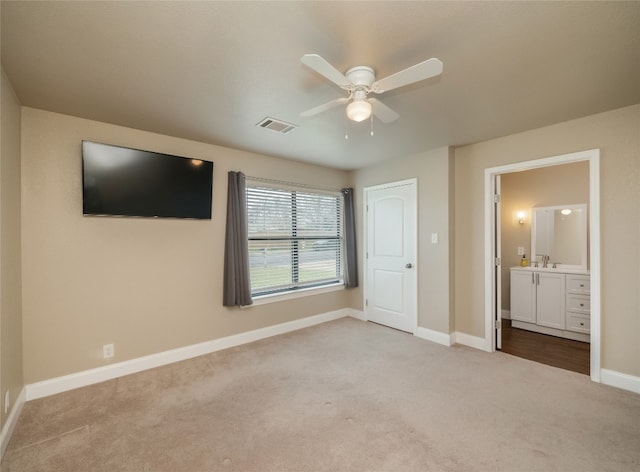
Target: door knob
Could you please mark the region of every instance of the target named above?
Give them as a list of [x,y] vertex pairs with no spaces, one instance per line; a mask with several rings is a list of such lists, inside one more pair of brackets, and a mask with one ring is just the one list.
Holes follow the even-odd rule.
[[412,264],[410,263],[408,263],[404,266],[408,269],[412,268]]

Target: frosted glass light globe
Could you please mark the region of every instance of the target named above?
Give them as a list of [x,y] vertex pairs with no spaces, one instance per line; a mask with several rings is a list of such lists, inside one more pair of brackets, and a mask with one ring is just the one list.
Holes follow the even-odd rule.
[[360,122],[365,120],[371,116],[372,108],[371,104],[365,100],[353,100],[347,107],[346,112],[349,119],[356,122]]

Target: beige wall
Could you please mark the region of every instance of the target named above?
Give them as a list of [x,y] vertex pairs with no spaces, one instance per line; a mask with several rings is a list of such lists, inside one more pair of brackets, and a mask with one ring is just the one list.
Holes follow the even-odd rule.
[[602,367],[635,376],[640,375],[640,345],[637,335],[640,331],[640,248],[640,155],[640,105],[620,109],[514,135],[459,148],[455,152],[455,250],[456,330],[484,338],[484,216],[483,201],[484,169],[497,166],[596,148],[601,150],[600,176],[601,189],[602,327]]
[[[531,244],[531,233],[532,211],[533,207],[554,206],[568,204],[589,204],[589,165],[587,161],[505,174],[501,175],[501,237],[502,249],[501,253],[502,263],[502,308],[508,310],[510,306],[510,267],[519,265],[521,257],[517,255],[517,246],[523,246],[528,259],[532,263]],[[518,211],[523,211],[527,214],[524,219],[525,223],[521,226],[516,215]]]
[[21,195],[20,185],[21,181],[20,158],[21,107],[13,88],[2,69],[1,88],[1,114],[0,187],[0,361],[0,427],[4,426],[6,419],[4,400],[7,390],[10,395],[9,404],[12,409],[24,384],[22,366],[22,312],[21,289]]
[[[347,172],[269,157],[23,107],[22,114],[23,229],[23,278],[24,376],[27,384],[104,365],[102,346],[107,343],[115,343],[115,356],[109,362],[117,362],[342,308],[347,305],[348,291],[344,290],[300,299],[242,309],[223,307],[221,303],[227,175],[228,170],[244,171],[247,175],[339,188],[347,185],[349,176]],[[205,221],[95,217],[82,217],[81,144],[83,139],[210,160],[214,162],[213,218]]]
[[[453,332],[453,302],[452,285],[450,281],[450,260],[453,247],[451,240],[453,234],[451,230],[453,207],[453,174],[452,159],[449,148],[445,148],[397,159],[392,159],[387,162],[353,172],[353,180],[356,196],[358,227],[358,246],[363,253],[364,218],[363,213],[363,191],[365,187],[412,178],[418,178],[418,326],[445,333]],[[352,293],[351,306],[362,309],[363,287]],[[431,233],[439,233],[439,244],[431,244],[430,238]],[[359,260],[360,281],[364,281],[362,256]]]
[[[640,254],[636,243],[640,238],[640,177],[639,140],[640,106],[635,106],[452,150],[445,148],[401,158],[350,173],[130,129],[27,108],[22,108],[22,203],[24,372],[26,384],[103,365],[101,346],[106,343],[115,343],[117,362],[349,306],[362,309],[362,288],[239,310],[221,307],[222,262],[227,170],[241,170],[250,175],[335,187],[355,185],[359,247],[363,247],[362,189],[367,186],[418,177],[419,249],[419,326],[445,333],[457,331],[484,338],[484,249],[483,180],[485,168],[594,148],[601,148],[602,278],[602,367],[633,375],[640,375],[640,346],[635,335],[640,329],[640,301],[637,288],[640,277]],[[214,160],[213,220],[197,221],[82,217],[80,141],[84,139]],[[440,235],[440,245],[431,245],[429,235],[434,232]],[[361,279],[363,260],[359,258]]]

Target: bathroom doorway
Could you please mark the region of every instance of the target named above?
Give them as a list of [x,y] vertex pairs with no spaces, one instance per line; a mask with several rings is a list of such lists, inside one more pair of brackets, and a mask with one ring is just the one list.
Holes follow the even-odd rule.
[[[600,381],[600,275],[599,220],[599,149],[508,165],[485,170],[485,282],[485,318],[487,338],[492,340],[491,350],[498,350],[502,341],[502,350],[515,350],[514,354],[559,367],[590,374],[592,380]],[[533,185],[543,190],[555,171],[560,174],[567,170],[563,187],[584,185],[586,180],[588,189],[582,189],[583,194],[577,193],[573,200],[587,199],[583,202],[557,201],[558,205],[568,203],[588,203],[588,225],[590,237],[588,241],[590,289],[590,332],[578,341],[574,339],[553,340],[544,327],[538,332],[527,333],[520,329],[514,330],[509,315],[510,305],[509,280],[510,268],[518,264],[522,256],[517,253],[523,251],[530,261],[531,207],[548,205],[554,191],[548,188],[548,197],[530,197],[529,201],[510,201],[508,194],[509,180],[513,174],[515,180],[527,179],[526,172],[534,171],[543,176],[541,182]],[[571,171],[581,167],[587,179],[571,179]],[[549,360],[539,355],[545,353],[557,356],[556,360]],[[505,180],[507,185],[506,199],[494,196],[505,192]],[[574,357],[576,366],[572,367],[573,361],[563,362]],[[577,163],[578,167],[559,167]],[[507,238],[502,228],[509,228]],[[587,365],[580,358],[588,357]],[[537,348],[538,343],[542,343],[543,348]],[[534,274],[528,274],[535,280]]]
[[[501,242],[499,249],[501,261],[501,288],[502,310],[501,337],[497,339],[497,348],[506,353],[588,375],[590,360],[587,325],[589,321],[588,310],[589,299],[587,294],[580,293],[580,300],[584,306],[583,312],[571,312],[566,305],[566,287],[558,291],[560,300],[550,307],[548,292],[538,301],[536,309],[538,319],[553,319],[555,309],[561,328],[551,327],[549,323],[531,324],[523,314],[521,287],[530,293],[536,291],[533,282],[542,275],[552,275],[556,271],[544,272],[546,265],[559,271],[571,266],[571,275],[582,267],[584,279],[588,278],[588,237],[587,210],[589,198],[589,161],[579,161],[500,175],[500,214],[497,220],[501,229],[496,234]],[[524,288],[516,283],[516,314],[512,323],[511,316],[512,300],[511,277],[525,277]],[[550,283],[566,285],[568,274],[561,273],[559,280],[554,280]],[[570,321],[577,321],[573,331],[565,330]],[[526,300],[535,306],[536,299]],[[537,282],[546,283],[544,277]],[[569,314],[575,318],[565,319]],[[539,271],[532,270],[537,266]],[[526,315],[534,315],[527,311]]]

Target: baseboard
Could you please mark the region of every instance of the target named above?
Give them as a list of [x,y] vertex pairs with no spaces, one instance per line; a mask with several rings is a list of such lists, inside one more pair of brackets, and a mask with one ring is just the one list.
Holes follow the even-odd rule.
[[197,344],[192,345],[88,370],[35,383],[26,386],[26,401],[32,400],[109,380],[196,357],[214,352],[297,330],[348,316],[359,317],[359,311],[346,308],[246,332]]
[[501,318],[504,319],[511,319],[510,312],[510,310],[504,309],[502,309],[501,312]]
[[600,370],[601,377],[600,379],[601,383],[640,394],[640,377],[605,369]]
[[485,339],[459,332],[455,332],[450,334],[439,332],[422,327],[418,327],[414,333],[414,335],[420,338],[447,346],[451,346],[455,344],[460,344],[485,351],[491,351],[490,347],[488,347]]
[[455,332],[454,337],[455,343],[463,345],[484,351],[491,352],[492,350],[490,345],[491,341],[487,342],[485,338],[476,337],[465,333],[459,332]]
[[15,402],[0,433],[0,461],[3,457],[23,407],[26,400],[26,387],[22,389]]
[[416,337],[447,346],[452,346],[453,342],[452,336],[449,334],[440,332],[422,327],[418,327],[415,331],[414,334]]
[[362,321],[367,321],[363,311],[362,310],[358,310],[351,308],[344,309],[348,317],[349,316],[355,318]]

